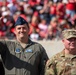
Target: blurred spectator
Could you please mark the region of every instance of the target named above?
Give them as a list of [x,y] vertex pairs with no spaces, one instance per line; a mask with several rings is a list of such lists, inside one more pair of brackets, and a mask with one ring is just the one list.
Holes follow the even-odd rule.
[[40,39],[39,36],[38,31],[37,33],[35,27],[30,35],[30,39],[32,40],[36,40],[35,41]]
[[50,21],[50,23],[48,27],[48,38],[49,40],[53,40],[59,36],[60,36],[60,34],[58,28],[58,19],[55,17],[53,17]]
[[68,0],[68,3],[66,5],[66,15],[70,15],[72,19],[73,16],[74,18],[75,10],[75,0]]
[[1,29],[3,36],[9,39],[12,38],[13,40],[14,36],[14,33],[11,31],[14,27],[14,20],[12,16],[11,16],[9,11],[4,11],[2,14],[2,20],[1,27],[2,25]]
[[21,4],[17,5],[17,11],[18,11],[22,14],[24,14],[24,10],[23,5],[19,5]]
[[35,29],[36,32],[39,33],[39,26],[38,28],[39,20],[40,20],[38,12],[37,11],[35,12],[34,13],[31,20],[30,26],[30,30],[29,34],[33,33],[34,29]]
[[70,20],[68,20],[69,25],[70,23],[70,28],[76,28],[76,14],[74,14],[74,18],[73,16]]
[[25,14],[27,18],[28,22],[31,22],[31,19],[33,15],[33,10],[32,10],[30,5],[28,5],[26,9]]
[[46,20],[45,19],[41,19],[41,21],[38,26],[40,30],[39,33],[41,39],[44,40],[42,39],[47,39],[48,26]]
[[35,11],[35,7],[37,2],[37,0],[29,0],[28,2],[32,8],[33,10],[34,11]]
[[56,6],[57,10],[57,16],[59,21],[62,21],[60,20],[64,19],[65,15],[65,7],[63,3],[59,2],[57,4],[57,8]]
[[35,6],[35,10],[38,11],[40,11],[43,7],[43,3],[42,5],[41,0],[37,0],[37,2]]
[[50,1],[50,20],[54,17],[56,17],[56,12],[57,14],[56,10],[57,4]]
[[26,17],[28,14],[29,17],[33,15],[33,11],[30,5],[29,3],[28,5],[28,0],[24,0],[23,3],[24,13],[25,11]]
[[50,6],[49,8],[48,0],[44,0],[44,4],[42,9],[39,11],[40,15],[40,18],[43,19],[45,18],[47,22],[48,22],[50,18],[49,16],[49,12]]
[[16,13],[12,16],[15,22],[17,20],[18,16],[22,15],[21,14],[18,10],[17,12],[14,12]]
[[1,18],[0,25],[0,38],[4,37],[3,27],[2,23],[3,23]]
[[59,25],[61,29],[61,31],[65,30],[66,29],[70,29],[71,27],[67,20],[65,19],[63,19],[59,24]]
[[12,0],[12,2],[11,2],[6,6],[10,9],[11,15],[12,17],[13,13],[14,15],[17,10],[17,1],[16,0]]

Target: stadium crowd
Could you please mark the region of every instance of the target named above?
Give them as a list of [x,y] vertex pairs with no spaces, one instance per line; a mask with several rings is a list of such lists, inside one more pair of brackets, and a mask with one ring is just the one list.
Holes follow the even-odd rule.
[[0,38],[11,39],[15,39],[14,28],[14,24],[16,20],[19,15],[25,19],[26,19],[29,24],[30,29],[29,33],[29,37],[33,40],[53,40],[57,39],[57,40],[61,39],[61,32],[65,29],[76,28],[76,7],[75,9],[76,5],[76,0],[3,0],[5,1],[0,1],[0,15],[1,19],[0,24]]

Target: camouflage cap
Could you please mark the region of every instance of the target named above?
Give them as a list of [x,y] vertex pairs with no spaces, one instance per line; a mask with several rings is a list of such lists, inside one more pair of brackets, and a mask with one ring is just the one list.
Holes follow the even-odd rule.
[[68,29],[66,30],[65,30],[62,32],[63,38],[68,39],[73,37],[76,38],[76,30],[74,29]]

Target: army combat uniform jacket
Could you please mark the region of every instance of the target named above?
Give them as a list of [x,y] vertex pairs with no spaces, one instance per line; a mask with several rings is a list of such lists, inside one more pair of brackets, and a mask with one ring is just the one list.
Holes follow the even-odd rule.
[[0,52],[5,68],[5,75],[43,75],[44,73],[45,64],[48,59],[47,55],[44,48],[39,44],[31,41],[30,39],[28,43],[27,43],[25,48],[22,48],[22,47],[19,42],[15,41],[4,41],[6,40],[2,41],[4,40],[0,41]]
[[76,55],[67,55],[64,53],[64,49],[62,52],[58,53],[55,55],[49,60],[48,61],[46,65],[45,74],[46,75],[76,75]]

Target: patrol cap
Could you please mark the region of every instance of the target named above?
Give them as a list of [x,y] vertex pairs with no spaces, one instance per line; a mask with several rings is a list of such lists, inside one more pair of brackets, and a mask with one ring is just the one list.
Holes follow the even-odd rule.
[[63,38],[68,39],[73,37],[76,38],[76,30],[74,29],[67,29],[62,32]]
[[23,17],[19,16],[16,21],[15,23],[15,27],[20,25],[24,25],[24,24],[28,26],[29,29],[29,27],[28,23]]

